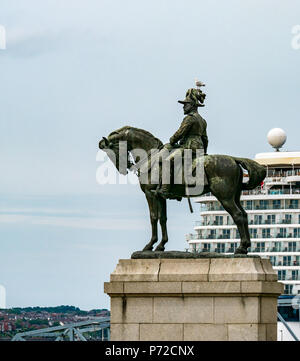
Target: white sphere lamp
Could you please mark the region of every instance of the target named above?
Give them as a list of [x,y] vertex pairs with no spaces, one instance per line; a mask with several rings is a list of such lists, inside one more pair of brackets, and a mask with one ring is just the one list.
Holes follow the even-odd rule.
[[267,137],[269,144],[278,151],[285,143],[287,138],[285,131],[280,128],[273,128],[268,132]]

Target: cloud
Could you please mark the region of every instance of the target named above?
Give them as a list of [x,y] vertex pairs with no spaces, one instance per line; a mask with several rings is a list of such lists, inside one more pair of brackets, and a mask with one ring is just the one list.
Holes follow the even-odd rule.
[[48,52],[57,51],[57,50],[66,48],[70,43],[74,43],[74,40],[80,42],[79,38],[82,33],[76,29],[68,28],[44,27],[34,27],[36,28],[28,27],[13,27],[11,28],[7,27],[7,54],[14,56],[27,57],[36,56]]
[[4,212],[0,210],[0,214],[4,213],[5,214],[32,214],[32,215],[37,213],[58,215],[64,216],[64,215],[68,216],[82,213],[82,211],[78,210],[71,209],[49,208],[33,207],[35,208],[7,208]]
[[[14,212],[3,212],[0,216],[0,223],[7,224],[30,225],[41,225],[59,227],[77,228],[81,229],[100,230],[141,230],[145,229],[147,223],[146,220],[120,218],[115,216],[111,217],[100,215],[97,217],[93,216],[89,217],[67,216],[69,217],[61,216],[52,216],[28,214],[27,215],[23,208],[22,213],[19,209]],[[56,212],[56,210],[52,210],[52,213]],[[62,212],[63,215],[68,214]]]

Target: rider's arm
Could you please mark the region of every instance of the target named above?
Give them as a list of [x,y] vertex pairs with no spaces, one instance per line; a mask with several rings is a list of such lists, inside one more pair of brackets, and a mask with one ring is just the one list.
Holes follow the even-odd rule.
[[203,133],[201,137],[203,144],[204,150],[204,154],[207,154],[208,140],[208,138],[206,130],[206,121],[205,123],[205,128]]
[[208,142],[208,138],[207,136],[203,136],[201,137],[202,139],[204,149],[204,153],[206,156],[207,152]]
[[184,118],[179,129],[178,129],[170,139],[170,144],[172,145],[174,144],[184,137],[187,133],[192,124],[190,120],[189,122],[188,116]]

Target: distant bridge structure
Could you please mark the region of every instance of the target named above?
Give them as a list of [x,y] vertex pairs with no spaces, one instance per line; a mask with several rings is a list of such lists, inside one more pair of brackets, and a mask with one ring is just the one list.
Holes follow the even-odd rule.
[[99,317],[88,320],[60,326],[57,326],[30,331],[19,333],[17,333],[10,341],[25,341],[29,340],[33,338],[55,338],[55,341],[88,341],[88,337],[84,334],[91,332],[101,331],[101,339],[102,341],[110,339],[110,317]]

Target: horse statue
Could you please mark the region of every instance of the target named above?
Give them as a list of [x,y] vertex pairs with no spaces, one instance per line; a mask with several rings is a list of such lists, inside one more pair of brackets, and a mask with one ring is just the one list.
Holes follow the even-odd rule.
[[[260,185],[266,175],[265,168],[254,161],[246,158],[239,158],[226,155],[205,155],[201,157],[203,164],[203,168],[205,173],[206,181],[199,194],[193,194],[192,196],[198,196],[211,192],[219,201],[227,212],[230,214],[238,229],[240,237],[240,246],[235,250],[235,254],[247,254],[249,248],[251,244],[248,226],[248,221],[247,214],[241,205],[240,200],[240,195],[243,190],[251,190]],[[108,154],[113,152],[115,156],[115,166],[120,173],[126,175],[132,164],[127,160],[131,158],[134,163],[139,161],[132,150],[137,149],[143,149],[150,157],[150,151],[154,149],[162,149],[163,143],[149,132],[144,130],[129,126],[125,126],[109,134],[107,138],[103,137],[99,143],[99,148]],[[146,197],[149,208],[152,231],[152,236],[150,241],[143,249],[143,251],[153,251],[153,246],[158,240],[158,232],[157,225],[159,220],[161,226],[162,236],[161,242],[156,246],[155,251],[164,251],[168,240],[167,227],[167,216],[166,199],[156,194],[157,184],[145,184],[140,181],[140,186]],[[172,193],[179,198],[191,196],[187,191],[186,183],[180,184],[171,184]],[[120,167],[121,161],[119,155],[119,146],[120,142],[126,142],[127,146],[126,162],[128,168]],[[248,172],[248,179],[247,183],[243,183],[243,168]]]

